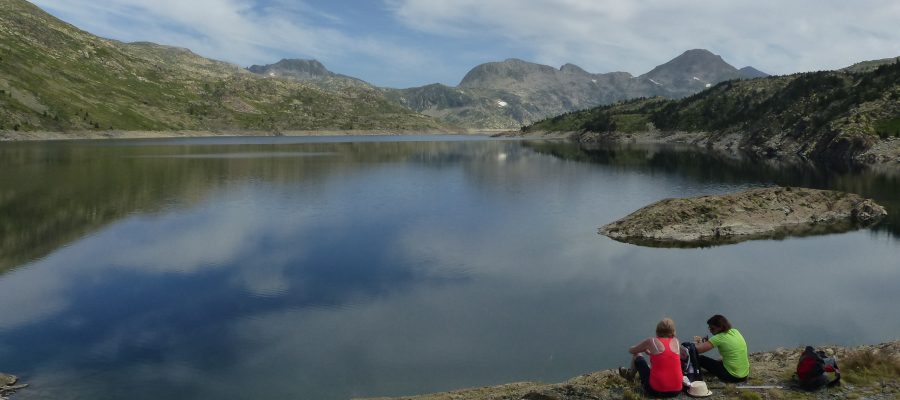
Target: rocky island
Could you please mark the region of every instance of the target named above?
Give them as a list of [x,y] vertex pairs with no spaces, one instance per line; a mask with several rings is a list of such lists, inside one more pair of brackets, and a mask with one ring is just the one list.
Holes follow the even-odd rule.
[[0,372],[0,399],[6,400],[8,396],[23,388],[28,386],[24,384],[18,384],[18,377]]
[[850,230],[875,223],[887,214],[884,208],[873,201],[854,194],[841,192],[790,187],[772,187],[750,190],[736,193],[680,199],[665,199],[640,209],[621,219],[600,228],[600,233],[613,239],[634,244],[673,247],[689,247],[730,243],[759,238],[779,238],[789,236],[801,236]]

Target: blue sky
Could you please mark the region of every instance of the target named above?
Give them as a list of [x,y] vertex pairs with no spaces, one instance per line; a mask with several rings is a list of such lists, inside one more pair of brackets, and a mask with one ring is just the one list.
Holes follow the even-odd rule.
[[316,58],[334,72],[354,76],[384,87],[413,87],[436,82],[455,86],[469,69],[480,63],[515,58],[556,66],[572,62],[594,73],[619,71],[641,74],[691,48],[707,48],[738,68],[748,65],[776,74],[845,67],[857,61],[900,56],[900,2],[893,0],[834,1],[830,0],[758,0],[753,2],[718,0],[378,0],[153,0],[31,0],[36,5],[80,28],[101,36],[124,41],[147,41],[189,48],[198,54],[244,66],[273,63],[282,58]]

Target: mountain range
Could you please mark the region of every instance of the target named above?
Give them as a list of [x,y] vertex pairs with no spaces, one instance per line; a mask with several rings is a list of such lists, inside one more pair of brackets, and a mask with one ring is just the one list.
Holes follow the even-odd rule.
[[282,60],[272,65],[256,65],[246,68],[197,56],[189,50],[145,42],[125,43],[98,37],[65,23],[24,0],[0,0],[0,131],[143,130],[255,130],[276,132],[286,130],[444,130],[461,128],[488,129],[512,129],[549,116],[636,97],[661,96],[676,98],[688,96],[722,80],[751,77],[759,71],[742,72],[706,50],[691,50],[637,78],[626,72],[592,74],[571,63],[557,68],[516,59],[480,64],[467,73],[456,88],[438,84],[402,89],[380,88],[353,77],[334,73],[316,60]]
[[[580,130],[609,129],[612,120],[617,128],[640,129],[653,122],[658,129],[701,130],[730,133],[748,129],[767,137],[804,136],[811,129],[827,129],[832,139],[853,131],[849,146],[879,136],[894,136],[900,127],[896,112],[896,85],[884,68],[896,64],[895,58],[862,62],[839,71],[772,77],[752,67],[736,68],[703,48],[690,50],[638,76],[625,72],[591,73],[573,64],[553,67],[516,59],[481,64],[468,71],[456,87],[437,84],[402,89],[377,87],[360,79],[332,72],[316,60],[282,60],[272,65],[255,65],[247,68],[198,56],[190,50],[144,42],[125,43],[98,37],[61,21],[24,0],[0,0],[0,131],[28,131],[133,130],[248,131],[324,130],[447,131],[461,128],[512,129],[551,117],[537,126],[564,127]],[[622,106],[618,101],[645,99]]]
[[[452,125],[471,128],[513,129],[546,117],[632,98],[660,96],[671,98],[680,98],[696,93],[722,81],[733,79],[749,79],[768,75],[749,66],[739,70],[725,62],[721,57],[703,49],[690,50],[642,75],[636,76],[626,72],[590,73],[575,64],[566,64],[558,68],[515,59],[481,64],[470,70],[456,87],[436,84],[404,89],[379,88],[387,98],[414,111],[436,118]],[[282,60],[277,63],[263,66],[253,65],[248,70],[263,75],[310,82],[325,89],[348,86],[369,85],[358,79],[333,73],[316,60]]]

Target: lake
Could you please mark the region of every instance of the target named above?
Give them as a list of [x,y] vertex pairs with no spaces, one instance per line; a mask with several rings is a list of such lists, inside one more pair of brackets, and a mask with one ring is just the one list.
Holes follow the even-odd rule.
[[[0,371],[17,374],[32,386],[16,395],[16,399],[332,399],[406,395],[526,380],[552,382],[628,363],[627,347],[652,334],[659,318],[672,316],[682,340],[706,333],[705,319],[718,312],[727,316],[756,352],[782,346],[875,343],[900,338],[900,171],[892,174],[734,159],[676,147],[622,146],[581,149],[564,142],[532,142],[465,136],[236,138],[1,143],[0,152]],[[690,249],[649,248],[617,242],[597,234],[597,228],[659,199],[721,193],[770,185],[792,185],[849,191],[872,197],[888,209],[889,219],[874,227],[846,233]]]

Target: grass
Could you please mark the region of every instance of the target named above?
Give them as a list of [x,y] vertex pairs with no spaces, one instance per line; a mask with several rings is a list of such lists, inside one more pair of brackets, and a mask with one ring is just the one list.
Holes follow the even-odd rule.
[[864,351],[859,351],[848,354],[839,364],[842,371],[842,379],[850,383],[860,385],[870,384],[884,380],[900,380],[900,360],[896,357],[885,357],[872,350],[866,350]]
[[742,400],[762,400],[762,396],[758,393],[750,391],[742,391],[739,397]]
[[623,400],[638,400],[642,399],[642,395],[632,390],[626,390],[623,394]]
[[900,118],[895,118],[891,119],[878,121],[875,125],[875,130],[882,139],[890,137],[900,137]]
[[646,114],[621,114],[612,116],[613,121],[616,123],[617,129],[615,130],[623,132],[631,133],[647,131],[647,125],[650,121]]

